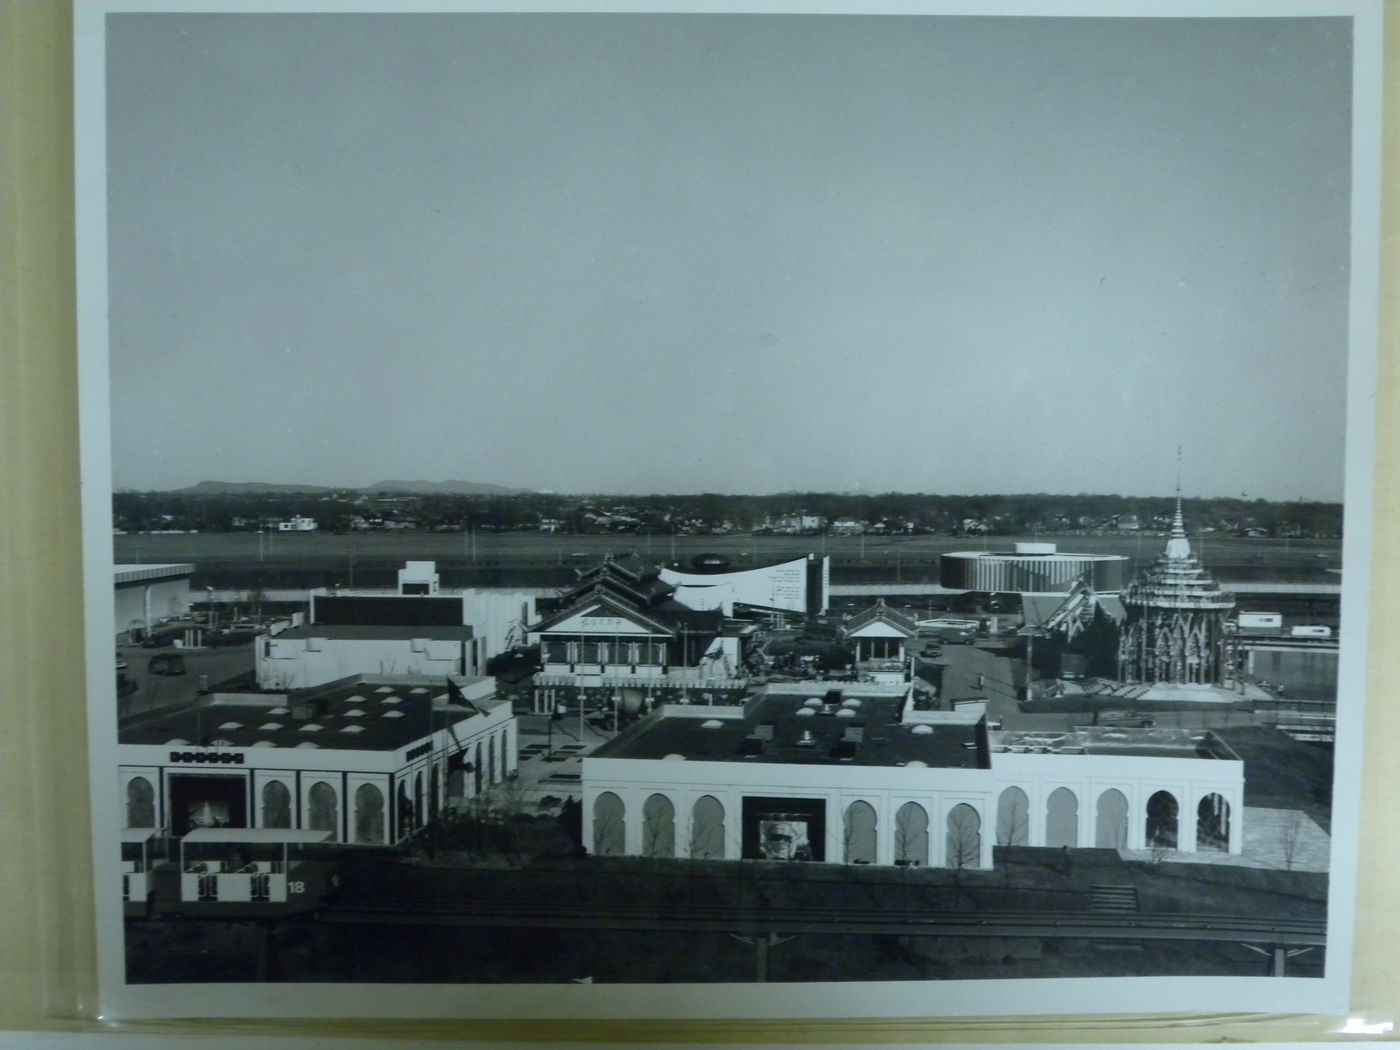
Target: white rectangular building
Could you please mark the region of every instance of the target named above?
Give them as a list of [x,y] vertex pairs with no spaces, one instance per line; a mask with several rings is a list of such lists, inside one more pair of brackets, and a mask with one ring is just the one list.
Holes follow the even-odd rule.
[[759,693],[742,707],[663,707],[583,760],[584,842],[595,853],[990,868],[995,845],[1242,852],[1243,764],[1221,739],[1206,731],[1086,729],[1040,734],[987,731],[986,726],[904,722],[901,697],[830,692],[824,697]]

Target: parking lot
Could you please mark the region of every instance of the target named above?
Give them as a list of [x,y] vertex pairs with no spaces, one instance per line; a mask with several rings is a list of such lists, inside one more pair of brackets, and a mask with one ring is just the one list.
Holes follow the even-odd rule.
[[[119,640],[116,649],[117,663],[127,665],[122,673],[137,687],[127,695],[118,697],[118,716],[121,720],[188,705],[198,697],[203,687],[213,687],[242,675],[251,675],[254,669],[254,642],[215,648],[145,648]],[[179,656],[184,673],[166,674],[150,673],[153,659],[158,667],[172,656]]]

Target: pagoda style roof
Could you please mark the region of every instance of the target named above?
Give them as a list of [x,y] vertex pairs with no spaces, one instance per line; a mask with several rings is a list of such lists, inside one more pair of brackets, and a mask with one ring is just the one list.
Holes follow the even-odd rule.
[[883,624],[892,628],[897,633],[911,639],[917,635],[917,625],[911,617],[899,611],[889,608],[882,597],[872,606],[855,614],[842,625],[843,632],[848,636],[873,624]]
[[1180,497],[1178,493],[1171,534],[1163,551],[1151,566],[1142,572],[1122,595],[1124,605],[1164,609],[1226,610],[1234,607],[1234,595],[1223,590],[1192,551],[1184,526]]
[[577,581],[564,592],[562,599],[566,605],[572,604],[577,597],[602,589],[613,593],[625,601],[645,608],[668,598],[674,593],[675,587],[661,579],[658,568],[647,564],[635,555],[616,557],[607,554],[600,563],[581,572]]

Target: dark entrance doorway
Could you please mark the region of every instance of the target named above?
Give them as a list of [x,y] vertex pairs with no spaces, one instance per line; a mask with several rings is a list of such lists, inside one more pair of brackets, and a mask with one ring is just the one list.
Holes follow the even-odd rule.
[[170,776],[170,819],[174,835],[181,836],[198,827],[247,827],[246,779],[240,776],[220,775],[176,774]]

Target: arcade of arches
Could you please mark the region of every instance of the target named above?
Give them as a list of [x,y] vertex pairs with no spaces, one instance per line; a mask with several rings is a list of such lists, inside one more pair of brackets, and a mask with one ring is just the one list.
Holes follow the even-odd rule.
[[[937,808],[932,800],[906,800],[884,809],[880,800],[852,799],[844,804],[829,798],[836,845],[826,849],[827,859],[845,863],[978,868],[991,865],[991,846],[1037,846],[1057,848],[1148,849],[1227,852],[1240,849],[1239,831],[1232,826],[1232,806],[1222,794],[1206,791],[1185,806],[1172,790],[1145,791],[1135,805],[1126,791],[1109,786],[1089,795],[1063,785],[1031,795],[1020,786],[1007,786],[993,800],[950,801]],[[736,826],[726,833],[726,819],[737,825],[738,811],[729,812],[717,794],[687,795],[659,790],[642,791],[630,805],[617,790],[599,791],[586,807],[591,851],[598,855],[685,856],[732,860],[746,855]],[[772,852],[754,856],[773,858]]]

